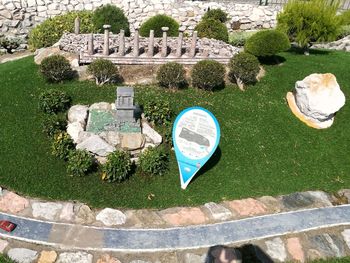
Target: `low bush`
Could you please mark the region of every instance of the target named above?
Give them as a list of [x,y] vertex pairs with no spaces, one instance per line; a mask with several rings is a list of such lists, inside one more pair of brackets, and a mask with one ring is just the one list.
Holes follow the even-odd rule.
[[171,17],[164,15],[160,14],[152,17],[145,21],[141,26],[139,30],[140,35],[143,37],[148,37],[150,32],[150,30],[154,30],[154,36],[157,37],[162,37],[163,32],[161,28],[163,27],[167,27],[170,29],[167,33],[168,36],[173,37],[179,36],[178,35],[179,26],[178,22]]
[[350,9],[348,10],[347,10],[343,12],[339,15],[336,17],[338,18],[341,25],[345,26],[349,26],[350,24]]
[[45,57],[47,58],[43,59],[39,67],[39,71],[44,77],[47,81],[52,82],[62,82],[60,81],[71,79],[73,76],[73,72],[69,62],[66,58],[60,55],[52,55],[54,56]]
[[218,21],[222,23],[226,23],[228,19],[227,14],[226,12],[220,9],[209,9],[204,15],[202,19],[205,20],[209,19],[213,19]]
[[50,115],[45,115],[42,121],[42,129],[43,133],[47,135],[49,137],[53,138],[55,134],[59,133],[65,130],[66,124],[65,116],[61,115],[52,114]]
[[104,59],[97,59],[92,62],[92,63],[88,65],[88,73],[92,75],[95,79],[96,84],[100,86],[104,85],[106,83],[117,82],[120,78],[120,76],[117,68],[111,61]]
[[256,33],[249,38],[245,44],[244,48],[246,52],[250,53],[258,57],[270,57],[275,55],[280,52],[288,50],[291,47],[288,37],[285,33],[275,30],[264,30]]
[[149,147],[143,152],[139,158],[139,167],[141,174],[146,175],[164,175],[165,173],[168,169],[168,165],[169,159],[168,155],[163,148],[159,147]]
[[159,67],[157,72],[157,76],[156,77],[158,82],[160,86],[167,88],[174,89],[178,89],[184,87],[186,84],[185,71],[183,65],[180,64],[175,62],[169,62]]
[[52,153],[55,157],[59,157],[61,159],[65,160],[68,158],[70,151],[74,150],[74,143],[70,136],[65,132],[61,132],[54,135],[54,139],[51,147]]
[[222,87],[224,84],[225,71],[225,67],[217,61],[211,60],[202,60],[195,64],[191,72],[192,84],[195,87],[206,90],[211,91],[216,88]]
[[235,46],[239,47],[244,46],[246,42],[252,35],[256,33],[256,31],[243,31],[241,32],[234,32],[229,35],[229,44],[233,45],[231,46]]
[[171,121],[173,113],[169,102],[159,97],[147,102],[143,105],[143,108],[144,114],[148,121],[152,122],[157,125],[162,125],[167,124]]
[[230,69],[229,74],[230,81],[235,82],[237,82],[238,86],[242,81],[243,84],[247,84],[254,83],[257,81],[256,77],[258,74],[260,69],[259,66],[259,62],[257,58],[253,55],[249,54],[250,53],[241,52],[233,57],[230,61],[229,68]]
[[127,18],[124,14],[123,10],[113,5],[109,4],[100,7],[95,10],[92,19],[93,25],[94,23],[95,29],[99,32],[103,32],[103,25],[110,25],[111,27],[110,31],[116,34],[118,34],[119,33],[121,29],[125,30],[125,35],[128,36],[130,35],[129,23]]
[[1,37],[0,40],[0,48],[6,49],[6,52],[12,54],[13,52],[13,50],[17,49],[23,42],[24,41],[20,38],[12,37]]
[[202,21],[196,25],[195,29],[198,33],[199,38],[211,38],[219,40],[226,42],[228,42],[228,31],[226,26],[222,23],[216,20],[212,19],[207,19]]
[[341,28],[338,36],[337,39],[340,39],[345,37],[349,35],[350,35],[350,25],[344,25],[346,26],[342,26]]
[[42,92],[39,96],[39,108],[45,113],[56,113],[64,111],[69,108],[71,101],[71,99],[65,92],[57,90],[49,90]]
[[92,169],[94,164],[94,160],[93,157],[88,151],[84,150],[75,150],[70,152],[68,157],[67,170],[68,175],[73,176],[84,176],[88,174]]
[[130,154],[126,152],[117,150],[116,152],[110,153],[107,157],[107,162],[103,165],[102,170],[102,180],[105,180],[109,182],[121,182],[127,178],[131,170],[131,163]]
[[80,33],[90,33],[94,31],[94,26],[92,22],[92,11],[75,11],[73,12],[68,12],[68,13],[50,18],[39,24],[34,28],[30,31],[28,41],[30,49],[33,50],[44,47],[48,47],[51,46],[57,42],[65,32],[74,32],[74,22],[77,16],[80,20]]

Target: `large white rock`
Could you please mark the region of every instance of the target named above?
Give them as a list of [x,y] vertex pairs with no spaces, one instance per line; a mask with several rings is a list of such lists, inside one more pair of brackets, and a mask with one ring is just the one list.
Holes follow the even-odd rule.
[[64,253],[60,254],[58,259],[57,262],[58,263],[92,263],[93,259],[93,257],[92,255],[85,252],[78,252],[76,253]]
[[115,147],[109,144],[100,137],[97,135],[92,135],[82,142],[78,144],[77,144],[76,148],[79,149],[84,149],[90,152],[99,156],[105,157],[106,156],[110,153],[114,152],[116,149]]
[[80,137],[79,134],[85,131],[81,123],[79,122],[74,122],[72,123],[68,123],[67,128],[67,132],[75,143],[78,143]]
[[345,103],[345,97],[338,84],[334,75],[330,73],[326,74],[312,74],[308,76],[301,81],[297,81],[295,85],[295,89],[293,93],[289,92],[288,91],[287,98],[290,108],[297,117],[308,125],[315,128],[327,128],[331,126],[334,119],[334,115]]
[[14,249],[10,249],[7,254],[9,258],[16,262],[21,263],[31,263],[35,261],[38,256],[38,255],[37,251],[32,250],[24,248],[12,248]]
[[149,123],[143,122],[142,125],[142,133],[151,139],[154,144],[157,145],[161,144],[162,140],[162,136],[153,129],[147,124]]
[[100,133],[99,132],[99,136],[103,138],[105,141],[111,145],[115,146],[119,145],[121,141],[120,138],[120,133],[115,131],[104,131]]
[[68,112],[68,121],[71,123],[76,122],[80,122],[85,128],[86,121],[88,114],[88,107],[83,105],[75,105],[71,107]]
[[126,215],[123,213],[121,211],[109,208],[106,208],[97,214],[96,219],[96,220],[101,221],[104,225],[108,226],[112,226],[116,225],[125,224],[126,219]]
[[50,220],[54,220],[56,217],[60,212],[63,206],[59,203],[49,202],[45,203],[43,202],[36,202],[32,204],[33,216],[36,218],[42,218]]

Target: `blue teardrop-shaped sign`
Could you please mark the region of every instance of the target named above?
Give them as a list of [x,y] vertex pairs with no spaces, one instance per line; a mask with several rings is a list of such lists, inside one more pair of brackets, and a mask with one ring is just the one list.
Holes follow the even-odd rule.
[[204,108],[198,107],[192,107],[184,110],[177,116],[173,128],[172,135],[175,152],[178,163],[180,174],[181,188],[185,189],[195,175],[199,170],[210,158],[215,151],[219,143],[220,137],[220,128],[217,120],[213,114]]

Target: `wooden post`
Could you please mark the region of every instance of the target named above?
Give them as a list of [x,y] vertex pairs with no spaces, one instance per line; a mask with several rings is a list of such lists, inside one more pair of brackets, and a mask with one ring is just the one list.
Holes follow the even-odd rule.
[[190,57],[194,57],[196,53],[196,49],[197,35],[197,31],[194,31],[193,33],[191,45],[190,52]]
[[92,32],[90,35],[89,33],[88,40],[88,53],[89,55],[93,55],[94,53],[94,37]]
[[139,33],[138,28],[135,28],[134,37],[134,48],[133,53],[134,57],[138,57],[139,55]]
[[119,38],[119,46],[118,55],[120,56],[124,56],[125,54],[125,31],[121,29],[120,31]]
[[176,57],[181,57],[182,55],[182,49],[183,35],[184,29],[185,31],[184,27],[180,27],[179,29],[179,33],[177,46],[176,53]]
[[148,57],[153,57],[154,53],[154,30],[150,30],[149,39],[148,51],[147,53]]
[[169,29],[169,27],[163,27],[161,28],[163,32],[162,46],[161,55],[162,57],[166,57],[167,55],[167,32]]
[[78,17],[75,18],[74,27],[74,32],[75,34],[79,34],[80,32],[80,18]]
[[105,25],[103,26],[104,30],[104,40],[103,55],[108,56],[109,56],[109,29],[112,27],[109,25]]

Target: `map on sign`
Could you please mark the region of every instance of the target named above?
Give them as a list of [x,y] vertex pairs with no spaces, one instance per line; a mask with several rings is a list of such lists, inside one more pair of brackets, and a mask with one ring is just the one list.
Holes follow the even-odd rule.
[[181,112],[175,121],[173,129],[173,138],[175,151],[179,166],[180,172],[181,186],[184,190],[190,181],[202,166],[207,162],[218,146],[220,135],[220,130],[218,122],[212,113],[205,109],[200,107],[192,107]]

